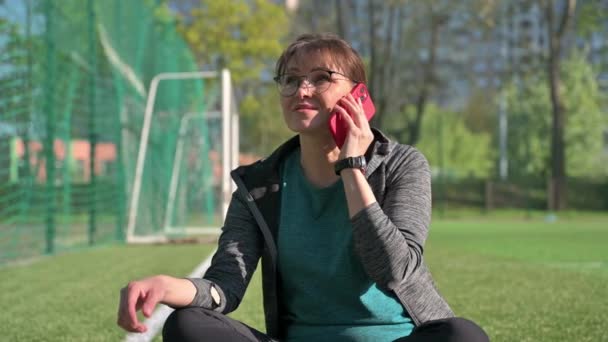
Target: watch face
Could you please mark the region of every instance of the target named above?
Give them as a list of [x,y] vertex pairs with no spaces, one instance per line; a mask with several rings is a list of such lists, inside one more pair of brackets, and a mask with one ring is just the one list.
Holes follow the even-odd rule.
[[218,292],[214,286],[213,285],[210,289],[210,293],[213,300],[216,305],[219,305],[220,303],[220,296]]
[[366,164],[366,161],[364,156],[360,156],[358,157],[354,157],[350,159],[350,163],[352,168],[364,168]]

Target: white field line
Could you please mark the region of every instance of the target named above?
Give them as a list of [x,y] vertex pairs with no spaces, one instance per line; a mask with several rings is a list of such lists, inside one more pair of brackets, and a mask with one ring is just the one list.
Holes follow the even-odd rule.
[[[147,342],[152,341],[157,334],[161,331],[164,323],[167,318],[174,310],[173,308],[160,304],[154,312],[151,317],[144,321],[144,323],[148,329],[145,333],[128,333],[124,341],[127,342]],[[215,253],[215,249],[211,254],[188,275],[189,278],[202,277],[210,265],[212,257]]]
[[571,261],[566,261],[562,262],[550,262],[545,264],[556,268],[577,269],[595,269],[608,268],[608,262],[604,261],[585,261],[579,262],[575,261],[569,262]]

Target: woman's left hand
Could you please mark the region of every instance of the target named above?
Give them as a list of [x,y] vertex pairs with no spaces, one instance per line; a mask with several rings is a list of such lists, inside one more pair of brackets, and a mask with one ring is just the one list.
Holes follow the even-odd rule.
[[[354,157],[364,155],[373,140],[373,133],[368,122],[360,99],[355,99],[350,93],[340,100],[339,100],[335,108],[349,128],[346,137],[344,144],[340,150],[339,159],[343,159],[349,157]],[[349,115],[350,112],[353,116]]]

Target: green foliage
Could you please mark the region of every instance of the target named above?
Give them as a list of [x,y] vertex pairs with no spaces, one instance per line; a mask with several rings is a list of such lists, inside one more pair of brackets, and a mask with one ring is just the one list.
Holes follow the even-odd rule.
[[[490,177],[494,166],[494,153],[491,142],[491,135],[486,132],[472,132],[466,125],[462,114],[441,109],[431,103],[427,108],[421,131],[421,138],[416,147],[423,152],[434,170],[441,168],[440,161],[440,152],[443,157],[443,169],[452,177]],[[387,118],[386,123],[390,126],[399,126],[399,121],[394,118]],[[408,106],[406,111],[413,112],[415,108]],[[395,127],[398,132],[400,127]]]
[[464,109],[462,114],[467,128],[468,128],[473,132],[486,132],[493,135],[496,131],[497,119],[497,114],[498,109],[493,100],[496,96],[496,91],[479,88],[473,88]]
[[[562,64],[562,94],[566,112],[565,142],[566,146],[566,171],[569,176],[580,176],[597,177],[608,176],[607,158],[602,149],[602,135],[608,123],[606,116],[601,109],[601,96],[593,70],[582,54],[574,54]],[[508,153],[510,162],[510,173],[515,176],[537,176],[546,177],[550,171],[551,145],[551,102],[545,76],[541,75],[528,77],[517,84],[513,82],[505,90],[509,123]]]
[[2,95],[0,98],[0,111],[3,115],[0,121],[7,120],[17,121],[17,113],[23,100],[20,95],[23,91],[24,85],[16,82],[22,75],[25,71],[26,63],[26,58],[22,47],[24,39],[23,35],[19,32],[19,25],[0,16],[0,57],[0,88]]
[[539,176],[546,177],[550,167],[551,119],[551,105],[546,81],[542,79],[533,79],[529,78],[518,85],[513,82],[508,85],[504,92],[506,97],[508,118],[508,142],[509,174],[516,177],[523,176]]
[[242,101],[240,105],[240,121],[241,129],[243,133],[240,145],[243,152],[249,152],[261,155],[267,155],[277,148],[279,144],[295,134],[287,128],[279,105],[280,101],[278,93],[274,87],[267,87],[260,90],[257,95],[249,94]]
[[269,1],[261,0],[250,1],[244,0],[230,0],[228,1],[201,1],[199,6],[191,10],[190,16],[181,19],[178,28],[191,48],[200,67],[204,69],[217,69],[225,67],[231,70],[238,101],[240,102],[239,112],[241,119],[241,150],[258,154],[267,154],[285,139],[289,134],[283,122],[279,106],[279,100],[273,83],[270,79],[275,63],[283,48],[281,42],[287,33],[288,21],[282,6]]
[[202,1],[199,7],[192,9],[189,20],[182,19],[179,25],[179,29],[195,54],[197,61],[201,67],[215,69],[222,67],[226,67],[230,69],[237,85],[243,80],[260,79],[262,71],[272,65],[282,50],[280,40],[286,31],[287,21],[283,8],[275,3],[263,0],[248,1],[244,0],[231,0],[229,1]]
[[608,112],[601,107],[601,94],[596,79],[596,74],[589,63],[585,61],[584,56],[577,54],[563,64],[565,92],[564,103],[569,115],[565,134],[566,142],[567,171],[570,176],[578,176],[603,177],[608,176],[608,158],[603,149],[603,133],[608,127]]
[[587,0],[580,4],[577,12],[576,31],[583,37],[587,38],[596,32],[601,31],[603,24],[608,17],[607,8],[608,10],[608,5],[604,2],[600,0]]

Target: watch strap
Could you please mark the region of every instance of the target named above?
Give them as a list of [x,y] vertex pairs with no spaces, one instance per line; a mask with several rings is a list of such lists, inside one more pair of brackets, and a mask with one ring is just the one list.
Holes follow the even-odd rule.
[[336,175],[340,175],[341,171],[348,168],[353,168],[360,169],[364,173],[366,165],[366,161],[365,156],[357,156],[355,157],[348,157],[337,161],[334,165],[334,170]]

